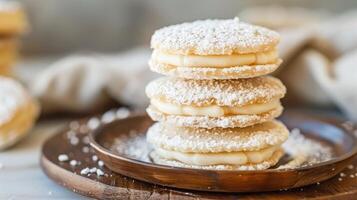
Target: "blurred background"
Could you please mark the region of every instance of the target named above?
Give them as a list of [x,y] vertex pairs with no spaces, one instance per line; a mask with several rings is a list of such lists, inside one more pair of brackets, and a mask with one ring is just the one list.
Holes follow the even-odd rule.
[[208,18],[232,18],[238,15],[241,20],[268,27],[281,32],[282,38],[279,50],[284,62],[280,68],[274,75],[282,79],[288,88],[288,95],[285,99],[285,106],[314,107],[343,111],[350,119],[357,119],[357,71],[355,65],[357,58],[357,1],[351,0],[338,1],[334,0],[288,0],[265,1],[253,0],[227,0],[223,1],[203,0],[191,1],[187,0],[173,1],[151,0],[105,0],[19,0],[27,15],[30,29],[22,37],[21,58],[14,69],[15,76],[28,86],[31,93],[41,101],[43,113],[57,113],[61,112],[82,113],[103,110],[118,102],[138,108],[145,108],[147,101],[144,92],[144,86],[148,81],[157,76],[149,71],[146,63],[150,55],[150,37],[156,29],[168,25]]
[[23,52],[27,55],[50,54],[66,54],[85,50],[107,52],[115,52],[133,47],[137,45],[149,45],[150,37],[154,31],[162,26],[200,19],[215,18],[232,18],[248,8],[260,6],[265,6],[278,5],[284,7],[289,6],[307,8],[313,12],[317,11],[330,12],[333,14],[338,14],[346,12],[357,7],[357,1],[353,0],[345,0],[341,1],[331,0],[316,0],[312,1],[304,0],[239,0],[227,0],[223,1],[211,0],[198,0],[194,1],[186,0],[174,1],[152,0],[107,0],[103,1],[99,0],[19,0],[23,4],[27,12],[32,29],[24,38]]

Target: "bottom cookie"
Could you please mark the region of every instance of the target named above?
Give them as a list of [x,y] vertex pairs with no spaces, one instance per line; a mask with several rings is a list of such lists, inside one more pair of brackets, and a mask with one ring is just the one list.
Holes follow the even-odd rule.
[[218,170],[262,170],[267,169],[275,165],[280,159],[284,154],[284,150],[280,149],[276,151],[275,151],[272,156],[268,159],[260,163],[255,164],[233,165],[209,165],[205,166],[191,165],[187,164],[174,160],[170,160],[162,158],[154,151],[150,154],[150,156],[154,163],[176,167],[191,168],[197,169]]

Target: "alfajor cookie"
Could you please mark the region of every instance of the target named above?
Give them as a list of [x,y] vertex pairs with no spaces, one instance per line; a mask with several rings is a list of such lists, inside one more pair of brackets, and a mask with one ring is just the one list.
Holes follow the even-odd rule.
[[0,35],[17,35],[22,33],[26,31],[28,27],[27,21],[23,8],[19,3],[12,1],[0,1]]
[[154,150],[151,156],[154,161],[161,164],[168,164],[177,166],[201,168],[224,169],[265,169],[275,165],[282,155],[281,144],[288,138],[289,132],[283,124],[277,121],[271,121],[244,128],[215,128],[211,129],[188,127],[178,127],[163,123],[156,123],[148,130],[147,137],[147,141],[153,146]]
[[7,148],[15,143],[27,134],[29,130],[33,125],[39,113],[39,107],[37,103],[19,83],[13,80],[8,78],[0,77],[0,149]]
[[17,49],[18,43],[17,39],[13,38],[3,38],[1,39],[0,40],[0,75],[5,76],[9,76],[11,75],[12,67],[16,60],[17,56]]
[[159,121],[182,126],[202,127],[207,128],[221,127],[225,128],[230,127],[245,127],[271,120],[280,115],[282,111],[280,100],[285,94],[286,90],[281,81],[275,78],[267,76],[268,77],[260,77],[243,79],[221,80],[199,80],[185,79],[173,77],[165,77],[157,79],[149,83],[146,88],[146,93],[149,98],[151,103],[147,110],[148,113],[154,121]]
[[152,37],[150,46],[154,49],[149,64],[153,71],[166,75],[192,79],[234,79],[255,77],[265,75],[270,73],[277,69],[282,62],[278,55],[277,46],[280,37],[278,33],[265,28],[241,22],[237,18],[228,20],[207,20],[170,26],[157,30]]

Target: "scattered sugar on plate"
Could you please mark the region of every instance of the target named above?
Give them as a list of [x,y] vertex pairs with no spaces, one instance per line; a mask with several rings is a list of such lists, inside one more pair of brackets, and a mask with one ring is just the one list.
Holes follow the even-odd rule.
[[116,111],[112,110],[110,110],[106,112],[102,115],[101,120],[103,123],[109,123],[115,120],[116,118]]
[[93,130],[99,127],[100,123],[100,121],[97,117],[93,117],[89,119],[87,123],[88,128],[91,130]]
[[92,161],[96,162],[98,159],[99,158],[95,155],[92,156]]
[[301,134],[300,129],[293,129],[290,133],[288,140],[282,145],[283,148],[286,153],[293,157],[293,160],[285,165],[280,166],[279,168],[293,168],[303,166],[312,165],[317,163],[326,161],[332,158],[333,152],[331,148],[327,146],[325,146],[318,142],[308,138]]
[[98,166],[101,167],[105,166],[104,165],[104,162],[101,160],[98,161]]
[[96,172],[97,176],[103,176],[104,174],[104,173],[101,169],[97,169]]
[[60,154],[58,157],[58,159],[60,162],[64,162],[69,160],[69,159],[68,155],[64,154]]
[[70,144],[72,145],[76,145],[80,142],[79,141],[78,137],[74,136],[69,139],[70,140]]
[[97,168],[95,167],[91,167],[93,168],[90,168],[89,172],[91,173],[95,173],[97,170]]
[[86,168],[82,169],[80,173],[82,175],[87,175],[90,171],[90,170],[87,166]]
[[135,131],[130,131],[130,133],[128,134],[123,134],[116,138],[113,144],[110,148],[113,151],[119,154],[121,154],[131,158],[143,161],[150,162],[149,154],[152,148],[149,145],[146,141],[145,135],[141,133],[139,133]]
[[85,153],[89,153],[89,147],[88,146],[84,146],[82,149],[82,152]]
[[71,166],[75,166],[78,165],[78,161],[74,160],[71,160],[70,163]]
[[125,108],[119,108],[116,112],[116,118],[118,119],[122,119],[127,118],[130,114],[130,113],[129,109]]

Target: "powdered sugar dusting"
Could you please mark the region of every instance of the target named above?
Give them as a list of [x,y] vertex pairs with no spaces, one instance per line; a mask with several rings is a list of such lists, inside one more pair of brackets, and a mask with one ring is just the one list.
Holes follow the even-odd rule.
[[148,143],[146,141],[145,134],[139,133],[135,131],[132,131],[128,134],[122,134],[118,137],[115,140],[111,147],[109,147],[112,151],[130,158],[139,160],[141,161],[150,162],[149,154],[152,149]]
[[258,26],[240,22],[238,18],[223,20],[202,20],[165,27],[156,31],[152,37],[151,42],[151,47],[160,50],[182,54],[213,55],[217,55],[239,53],[252,53],[269,50],[275,47],[279,41],[280,36],[277,32]]
[[172,103],[186,105],[192,105],[202,106],[207,105],[230,106],[241,106],[253,103],[264,103],[272,100],[273,99],[281,98],[286,94],[286,89],[279,79],[273,77],[267,76],[265,77],[260,77],[244,79],[228,80],[193,80],[174,77],[165,77],[157,79],[149,83],[146,88],[146,93],[149,98],[155,98],[164,99]]
[[13,116],[19,107],[25,104],[28,98],[28,96],[22,86],[18,83],[8,78],[0,77],[0,83],[1,81],[0,88],[0,125],[7,122],[8,120],[12,119]]
[[282,168],[291,168],[315,164],[321,162],[326,161],[331,159],[333,155],[333,152],[331,148],[313,140],[307,138],[302,135],[299,129],[293,129],[288,140],[283,144],[283,147],[286,152],[293,157],[293,160],[285,165],[279,167]]

